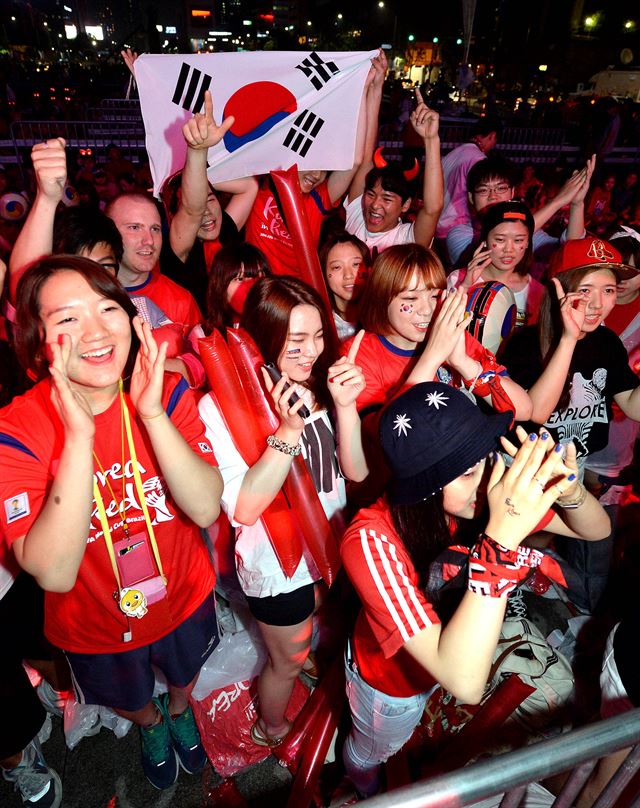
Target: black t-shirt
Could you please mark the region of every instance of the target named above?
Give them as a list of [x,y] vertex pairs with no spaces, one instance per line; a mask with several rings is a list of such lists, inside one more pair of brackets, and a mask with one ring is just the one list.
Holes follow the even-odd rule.
[[[579,457],[601,450],[607,445],[613,398],[618,393],[633,389],[638,386],[639,380],[629,367],[626,350],[616,333],[601,325],[593,332],[587,334],[577,342],[570,368],[571,380],[569,404],[561,409],[555,410],[545,424],[556,441],[565,442],[573,440]],[[526,389],[530,389],[542,373],[543,368],[536,326],[530,326],[521,329],[512,335],[500,356],[500,361],[506,366],[511,378]]]
[[[203,242],[197,237],[189,254],[183,263],[173,251],[170,244],[168,235],[163,242],[160,258],[160,267],[163,274],[186,289],[192,294],[202,311],[206,311],[206,294],[208,283],[208,268],[206,264]],[[219,237],[220,245],[225,246],[240,241],[240,236],[234,220],[223,210],[221,228]]]

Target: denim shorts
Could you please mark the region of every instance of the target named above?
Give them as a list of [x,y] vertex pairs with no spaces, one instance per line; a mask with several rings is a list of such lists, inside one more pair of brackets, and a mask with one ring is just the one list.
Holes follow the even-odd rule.
[[600,678],[601,692],[601,699],[600,714],[603,719],[615,716],[634,709],[634,705],[629,698],[620,676],[616,663],[614,653],[614,637],[619,624],[618,623],[610,633],[607,641]]
[[362,796],[371,796],[377,792],[380,765],[404,746],[419,723],[428,698],[439,685],[426,692],[407,697],[390,696],[372,687],[362,679],[348,647],[345,662],[346,687],[352,719],[352,727],[343,749],[343,758],[347,774]]

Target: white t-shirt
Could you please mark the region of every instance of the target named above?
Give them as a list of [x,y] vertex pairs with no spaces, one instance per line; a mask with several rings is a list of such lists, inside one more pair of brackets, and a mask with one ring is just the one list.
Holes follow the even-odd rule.
[[350,202],[345,198],[344,206],[346,213],[345,229],[349,233],[362,240],[372,252],[375,248],[378,253],[391,246],[395,245],[415,242],[414,223],[404,223],[399,220],[397,225],[390,230],[377,233],[371,233],[366,229],[362,205],[362,194]]
[[[243,592],[250,597],[267,597],[294,591],[321,578],[310,552],[305,548],[299,565],[291,578],[286,578],[260,518],[254,525],[242,525],[234,520],[235,507],[241,486],[248,467],[238,451],[211,395],[205,395],[199,403],[199,414],[205,425],[205,433],[212,443],[224,484],[221,504],[236,532],[235,555],[237,573]],[[344,526],[342,515],[346,502],[345,482],[339,470],[336,457],[334,432],[326,409],[314,413],[306,420],[302,440],[302,453],[313,480],[327,518],[333,523],[337,522],[336,528],[341,532]]]

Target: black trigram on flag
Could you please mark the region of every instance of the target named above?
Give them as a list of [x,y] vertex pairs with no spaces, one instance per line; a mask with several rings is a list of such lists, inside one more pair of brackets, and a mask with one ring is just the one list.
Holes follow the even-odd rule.
[[212,80],[212,76],[203,73],[199,70],[183,63],[181,67],[179,76],[177,81],[172,99],[173,103],[194,113],[200,112],[204,104],[204,95],[211,85]]
[[334,75],[340,71],[334,62],[324,62],[318,54],[314,51],[295,68],[302,71],[309,79],[316,90],[320,90],[330,79]]
[[283,143],[284,146],[289,148],[304,158],[321,129],[325,122],[324,120],[309,110],[305,110],[301,114],[297,116]]

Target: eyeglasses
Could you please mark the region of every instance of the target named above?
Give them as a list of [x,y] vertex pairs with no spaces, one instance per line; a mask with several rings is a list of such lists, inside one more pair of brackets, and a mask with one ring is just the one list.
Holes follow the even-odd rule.
[[511,190],[511,186],[506,183],[501,183],[496,185],[482,185],[477,187],[473,192],[477,195],[483,197],[489,196],[491,192],[501,195],[507,193]]

